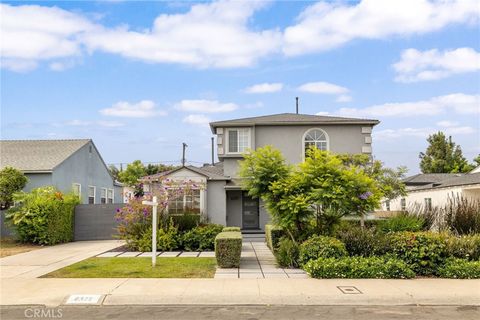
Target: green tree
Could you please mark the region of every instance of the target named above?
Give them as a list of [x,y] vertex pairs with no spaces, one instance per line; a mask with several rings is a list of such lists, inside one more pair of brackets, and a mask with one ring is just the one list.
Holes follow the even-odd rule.
[[474,161],[473,166],[476,167],[480,166],[480,154],[478,155],[476,155],[478,156],[474,158],[473,161]]
[[13,203],[13,194],[23,189],[28,181],[28,180],[22,172],[12,167],[6,167],[0,171],[0,209],[6,209],[10,207]]
[[133,187],[138,184],[138,180],[142,177],[146,175],[146,171],[144,166],[140,160],[136,160],[129,164],[128,164],[126,169],[118,174],[119,181]]
[[149,164],[145,167],[146,175],[151,175],[167,171],[175,169],[176,167],[174,166],[162,164]]
[[467,172],[473,169],[473,166],[468,163],[462,153],[461,147],[455,144],[452,140],[451,135],[448,139],[442,131],[429,136],[427,140],[429,144],[424,154],[422,151],[419,156],[421,160],[420,165],[422,173],[460,173]]
[[351,166],[356,166],[362,168],[367,175],[376,181],[383,194],[383,197],[389,200],[395,199],[395,198],[406,195],[406,188],[403,180],[408,170],[405,166],[401,166],[394,169],[392,168],[385,167],[382,161],[370,159],[372,158],[368,155],[364,154],[339,154],[338,156],[342,161],[344,165]]

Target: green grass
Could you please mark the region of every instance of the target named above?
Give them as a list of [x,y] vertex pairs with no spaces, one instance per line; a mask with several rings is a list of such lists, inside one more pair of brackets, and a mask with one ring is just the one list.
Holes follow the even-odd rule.
[[42,276],[42,278],[213,278],[216,267],[216,262],[215,258],[198,258],[192,257],[178,258],[174,257],[170,258],[157,258],[156,268],[152,268],[151,263],[151,258],[139,258],[135,257],[129,258],[114,257],[112,258],[90,258]]

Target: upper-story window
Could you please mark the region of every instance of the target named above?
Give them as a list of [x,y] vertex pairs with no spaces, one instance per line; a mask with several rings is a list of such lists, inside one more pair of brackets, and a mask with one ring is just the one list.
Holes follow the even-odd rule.
[[246,151],[250,146],[250,128],[240,128],[236,129],[227,129],[228,145],[228,153],[242,153]]
[[310,148],[315,147],[319,149],[320,150],[328,150],[329,148],[328,141],[328,137],[325,131],[322,130],[317,128],[316,128],[308,130],[304,135],[303,140],[304,156]]

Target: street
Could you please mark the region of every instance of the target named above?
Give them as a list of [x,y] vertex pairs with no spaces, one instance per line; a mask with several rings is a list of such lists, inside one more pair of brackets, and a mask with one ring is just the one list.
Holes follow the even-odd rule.
[[353,319],[358,320],[369,320],[378,319],[382,320],[409,319],[421,320],[426,319],[438,320],[447,319],[476,320],[480,318],[480,306],[474,306],[267,306],[186,306],[63,306],[52,308],[37,306],[2,306],[0,316],[1,320],[20,319],[70,319],[75,320],[98,319],[164,319],[187,320],[219,319],[240,320],[273,319],[277,320],[284,319],[301,320],[306,319],[343,320]]

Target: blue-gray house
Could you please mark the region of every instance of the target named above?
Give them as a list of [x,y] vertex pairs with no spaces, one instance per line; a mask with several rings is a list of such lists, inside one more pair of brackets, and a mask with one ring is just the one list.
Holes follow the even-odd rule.
[[123,203],[121,184],[115,182],[96,147],[91,139],[74,139],[70,140],[0,140],[0,169],[8,166],[13,167],[23,172],[29,180],[23,191],[27,191],[43,186],[54,186],[63,192],[74,192],[80,195],[82,204]]

